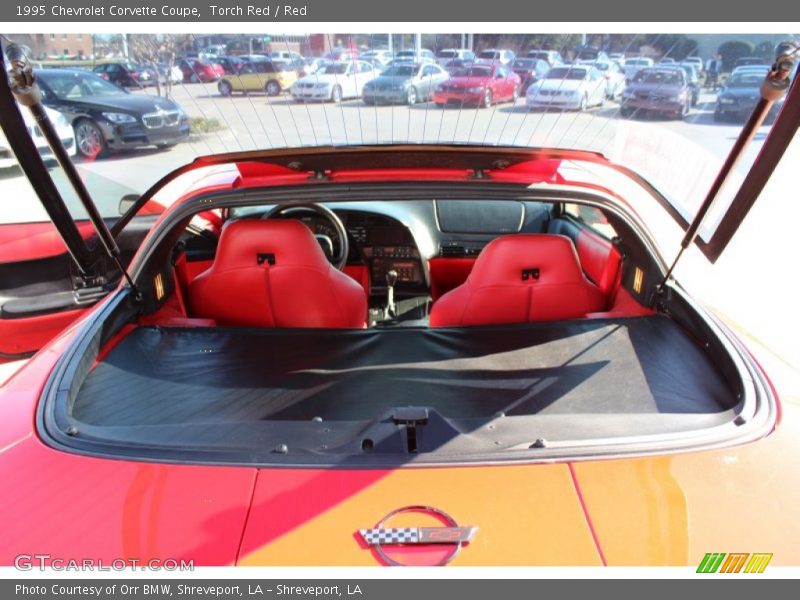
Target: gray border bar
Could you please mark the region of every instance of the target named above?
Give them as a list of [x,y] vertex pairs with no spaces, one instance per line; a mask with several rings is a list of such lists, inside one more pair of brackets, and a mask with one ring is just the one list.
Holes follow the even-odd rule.
[[[751,580],[717,575],[699,575],[689,579],[657,580],[640,579],[636,580],[556,580],[552,579],[522,580],[505,579],[501,580],[399,579],[330,580],[318,579],[305,580],[239,579],[202,580],[176,579],[106,579],[102,580],[50,579],[6,580],[0,582],[0,598],[23,600],[268,600],[275,598],[289,598],[293,600],[420,600],[450,598],[462,600],[497,598],[585,598],[622,597],[672,600],[679,597],[723,597],[727,600],[760,597],[794,583],[754,576]],[[17,585],[39,588],[39,592],[20,592]],[[181,593],[181,585],[202,591]],[[209,592],[218,587],[223,589],[222,593]],[[397,571],[386,571],[395,575]]]
[[645,2],[641,0],[572,0],[568,2],[521,2],[517,0],[493,0],[489,3],[468,3],[455,0],[432,2],[425,0],[293,0],[290,4],[274,0],[119,0],[9,0],[0,4],[0,21],[33,23],[52,22],[125,22],[263,22],[267,23],[288,22],[435,22],[439,23],[466,22],[532,22],[536,23],[581,21],[588,22],[741,22],[800,22],[800,3],[783,0],[761,0],[756,3],[723,3],[713,0],[670,0],[666,2]]

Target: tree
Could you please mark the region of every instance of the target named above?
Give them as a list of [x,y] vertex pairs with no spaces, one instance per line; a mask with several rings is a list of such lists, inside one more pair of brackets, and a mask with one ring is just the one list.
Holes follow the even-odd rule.
[[684,34],[653,34],[648,41],[649,46],[657,48],[662,54],[663,58],[674,58],[677,62],[692,55],[696,52],[698,45],[697,41],[688,37]]
[[[158,73],[157,62],[166,62],[166,76],[164,82],[164,97],[170,97],[172,92],[172,82],[170,74],[175,64],[177,53],[182,50],[190,48],[192,44],[192,36],[188,34],[132,34],[128,36],[129,49],[135,60],[145,63]],[[162,96],[162,89],[160,77],[156,76],[156,91],[158,95]]]
[[758,56],[765,59],[765,63],[772,63],[775,58],[775,44],[770,41],[764,41],[755,46],[753,53],[754,56]]
[[731,70],[734,66],[737,59],[752,55],[754,50],[753,44],[749,42],[738,40],[733,40],[721,44],[718,49],[718,54],[721,55],[724,70]]

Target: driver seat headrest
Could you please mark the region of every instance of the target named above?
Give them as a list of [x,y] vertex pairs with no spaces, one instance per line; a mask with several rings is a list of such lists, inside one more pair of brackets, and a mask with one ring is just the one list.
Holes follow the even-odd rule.
[[245,219],[230,222],[223,227],[219,241],[214,266],[219,270],[242,268],[267,262],[269,266],[282,267],[298,267],[319,268],[327,271],[330,264],[311,231],[301,221],[286,219],[273,219],[267,220]]
[[366,297],[360,284],[331,265],[311,231],[301,222],[294,220],[245,220],[231,221],[223,228],[214,261],[209,269],[197,276],[188,286],[188,307],[192,317],[214,319],[218,324],[226,326],[304,328],[365,328],[367,315]]

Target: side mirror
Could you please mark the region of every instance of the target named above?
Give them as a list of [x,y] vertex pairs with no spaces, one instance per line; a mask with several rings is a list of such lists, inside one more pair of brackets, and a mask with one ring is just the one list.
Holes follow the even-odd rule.
[[141,195],[135,194],[126,194],[121,198],[118,206],[118,210],[120,215],[124,215],[139,199]]

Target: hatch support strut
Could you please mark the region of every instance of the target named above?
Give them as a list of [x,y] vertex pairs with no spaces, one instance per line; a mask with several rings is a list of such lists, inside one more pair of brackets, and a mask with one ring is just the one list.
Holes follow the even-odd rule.
[[[62,143],[56,128],[50,120],[41,101],[41,92],[36,82],[31,63],[24,48],[16,44],[9,44],[4,51],[9,64],[9,78],[10,90],[19,104],[29,109],[48,144],[55,158],[63,170],[86,212],[107,254],[115,263],[131,288],[135,297],[139,295],[136,286],[122,263],[120,250],[93,201],[85,185]],[[79,268],[84,269],[79,262]]]
[[794,64],[795,56],[800,48],[790,49],[784,47],[777,57],[761,86],[760,91],[761,96],[730,151],[698,211],[688,228],[681,242],[679,252],[656,289],[657,294],[662,293],[677,264],[685,251],[696,239],[700,227],[707,214],[752,141],[774,103],[784,96],[790,85],[790,77]]

